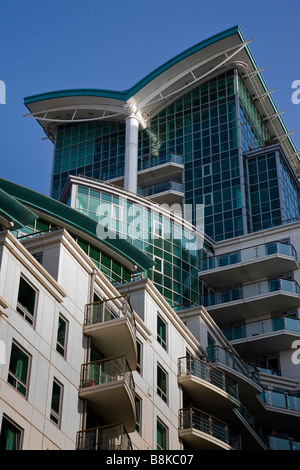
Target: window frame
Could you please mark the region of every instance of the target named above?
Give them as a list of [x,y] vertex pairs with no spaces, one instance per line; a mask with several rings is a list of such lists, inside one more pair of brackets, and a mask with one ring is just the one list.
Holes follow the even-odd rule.
[[[136,370],[142,377],[143,373],[143,343],[138,339],[136,339],[137,347],[137,366]],[[140,347],[140,355],[139,352],[139,345]]]
[[[60,429],[61,425],[62,411],[63,395],[63,391],[64,387],[63,386],[55,377],[53,377],[52,386],[51,400],[50,409],[50,421],[56,426]],[[52,408],[54,395],[53,394],[54,388],[54,384],[55,384],[60,388],[59,401],[59,408],[58,413],[53,407]],[[56,423],[55,419],[56,420],[58,421]]]
[[[32,356],[21,346],[15,341],[13,339],[12,343],[8,368],[8,372],[7,381],[15,390],[27,400],[28,396],[29,382],[31,367]],[[26,382],[24,382],[18,377],[15,374],[10,368],[12,359],[13,347],[17,348],[22,353],[26,356],[28,360],[27,365]],[[25,389],[25,393],[22,393],[18,388],[18,384],[19,384]],[[9,381],[9,377],[11,377],[16,383],[15,385]]]
[[[2,434],[3,430],[3,426],[4,420],[12,427],[15,428],[16,432],[16,449],[2,449],[5,450],[22,450],[23,443],[24,429],[22,428],[18,425],[10,418],[5,414],[3,414],[2,417],[1,427],[0,434],[0,441],[3,437],[3,441],[4,439]],[[0,450],[2,450],[1,447]]]
[[[169,429],[159,417],[157,415],[156,422],[156,449],[160,451],[167,450],[169,446]],[[165,439],[166,439],[166,443],[165,448],[161,446],[158,442],[158,435],[157,437],[158,431],[158,427],[159,423],[164,429],[166,434]]]
[[[142,399],[136,394],[135,393],[135,398],[136,416],[136,424],[135,429],[138,434],[142,435]],[[137,401],[138,403],[138,410],[137,409]],[[139,413],[137,412],[138,411],[139,411]]]
[[[28,324],[34,328],[35,324],[36,315],[38,299],[38,294],[39,292],[37,288],[21,273],[19,281],[19,285],[17,298],[16,311],[26,320]],[[33,312],[30,312],[19,300],[20,295],[21,281],[25,282],[35,293]]]
[[[158,312],[157,317],[157,340],[159,343],[163,348],[166,352],[168,349],[168,325],[163,319],[162,317]],[[161,321],[165,328],[165,341],[163,338],[159,333],[159,320]]]
[[[157,385],[156,389],[157,393],[166,404],[168,404],[168,374],[162,366],[157,362],[157,368],[156,372]],[[158,380],[159,376],[158,369],[164,374],[165,374],[165,393],[164,391],[161,387]]]
[[[68,338],[69,324],[68,320],[60,313],[59,313],[57,329],[56,346],[56,351],[65,359],[66,359],[67,349]],[[60,318],[65,324],[65,333],[64,344],[61,344],[58,339],[59,329],[59,324]],[[62,352],[58,350],[58,347],[62,349],[63,353]]]

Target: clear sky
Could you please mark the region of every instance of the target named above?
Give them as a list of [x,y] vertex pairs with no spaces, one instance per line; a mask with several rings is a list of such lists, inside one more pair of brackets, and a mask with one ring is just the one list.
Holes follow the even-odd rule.
[[45,136],[37,121],[24,116],[28,111],[23,102],[25,97],[39,93],[72,88],[93,88],[125,90],[166,61],[195,44],[232,26],[239,25],[246,40],[253,39],[249,47],[259,68],[266,67],[262,75],[269,89],[276,89],[272,96],[279,110],[286,111],[282,117],[289,131],[296,131],[292,138],[300,150],[300,105],[292,104],[292,82],[300,79],[300,49],[299,34],[300,0],[249,0],[245,2],[233,0],[53,0],[46,2],[39,0],[1,0],[0,7],[1,24],[0,29],[1,46],[0,77],[6,84],[6,104],[0,104],[0,176],[45,194],[49,196],[53,149],[50,141],[42,140]]

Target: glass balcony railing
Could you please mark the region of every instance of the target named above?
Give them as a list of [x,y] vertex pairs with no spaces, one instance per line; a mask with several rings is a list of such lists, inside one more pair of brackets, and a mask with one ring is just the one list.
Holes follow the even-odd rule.
[[236,450],[240,450],[240,439],[239,435],[232,433],[229,429],[227,424],[216,418],[195,408],[189,407],[191,408],[179,409],[179,430],[190,429],[194,429],[200,431],[213,437],[229,445]]
[[183,183],[181,183],[174,181],[165,181],[167,182],[160,183],[145,187],[146,188],[139,188],[138,190],[138,194],[144,197],[148,197],[153,195],[167,191],[174,191],[182,193],[184,192],[184,187]]
[[127,317],[135,332],[135,323],[133,311],[128,298],[125,296],[120,296],[111,299],[103,300],[97,302],[91,303],[86,305],[85,314],[85,325],[92,325],[109,321],[117,319],[121,317]]
[[82,388],[111,383],[122,380],[126,382],[133,396],[135,388],[133,376],[125,356],[121,356],[117,357],[104,359],[82,365],[80,387]]
[[300,441],[295,440],[291,438],[287,438],[276,436],[269,436],[269,449],[272,450],[300,450]]
[[222,329],[223,334],[225,335],[228,341],[230,341],[247,338],[254,336],[261,335],[278,331],[283,331],[283,330],[300,333],[300,320],[295,318],[285,316],[283,317],[273,318],[252,322],[247,323]]
[[265,244],[247,248],[240,250],[211,257],[201,260],[200,265],[200,271],[206,271],[212,269],[221,268],[227,266],[231,266],[240,263],[245,263],[249,261],[253,261],[270,256],[275,254],[279,254],[287,256],[292,257],[297,260],[297,253],[293,245],[285,243],[279,242],[271,242],[266,244]]
[[183,155],[175,154],[167,154],[163,155],[155,156],[150,155],[144,156],[138,159],[138,171],[139,171],[155,167],[163,164],[170,163],[174,163],[182,165],[184,164],[184,159]]
[[289,410],[297,412],[300,412],[300,396],[294,395],[287,393],[273,390],[263,389],[263,392],[259,395],[266,405],[267,405],[282,409]]
[[231,396],[238,399],[238,387],[237,383],[225,375],[225,373],[221,371],[209,364],[197,358],[190,356],[178,358],[178,375],[181,377],[188,375],[193,375],[208,382],[213,385],[227,392]]
[[103,450],[101,451],[109,450],[132,450],[131,441],[123,424],[116,424],[114,425],[104,426],[81,431],[77,432],[77,450]]
[[300,291],[298,283],[293,280],[279,278],[277,279],[269,280],[237,287],[232,289],[211,293],[203,296],[203,305],[207,307],[239,300],[245,300],[248,298],[261,296],[281,291],[294,294],[300,297]]
[[258,369],[246,363],[240,358],[231,352],[225,349],[220,346],[214,345],[216,346],[209,346],[206,351],[208,356],[208,361],[211,363],[220,363],[227,366],[232,369],[240,373],[246,377],[252,380],[255,384],[260,385],[260,375]]

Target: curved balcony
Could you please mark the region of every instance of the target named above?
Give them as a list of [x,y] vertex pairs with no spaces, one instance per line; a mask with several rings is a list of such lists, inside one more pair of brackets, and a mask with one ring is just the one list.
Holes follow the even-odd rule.
[[232,352],[223,348],[220,346],[215,345],[207,348],[208,361],[219,369],[223,371],[231,378],[237,382],[239,389],[239,394],[240,398],[247,397],[260,393],[262,389],[260,385],[260,375],[258,370],[246,363],[238,356]]
[[140,188],[138,188],[138,194],[144,197],[151,199],[159,204],[168,203],[169,205],[176,204],[182,204],[184,196],[184,187],[183,183],[177,181],[170,180],[163,182]]
[[283,392],[265,388],[260,395],[262,406],[259,412],[259,418],[260,420],[266,428],[278,428],[278,420],[280,420],[280,430],[289,434],[294,433],[299,436],[300,410],[300,396],[293,394],[289,391]]
[[261,311],[265,314],[271,314],[294,309],[300,306],[300,288],[296,281],[288,279],[280,278],[237,287],[232,289],[212,293],[203,296],[203,305],[218,324],[222,324],[232,322],[237,322],[249,318],[257,317]]
[[106,357],[125,355],[131,370],[135,370],[137,365],[136,327],[135,325],[134,314],[127,296],[121,296],[114,298],[92,303],[86,305],[85,316],[85,321],[83,329],[84,334],[91,337],[94,344]]
[[113,424],[111,425],[98,427],[80,431],[77,433],[77,437],[76,450],[98,450],[107,451],[128,450],[132,450],[131,441],[123,424]]
[[219,289],[243,283],[252,282],[262,278],[279,276],[284,273],[298,269],[297,253],[293,245],[280,242],[271,242],[264,244],[255,246],[207,258],[201,260],[200,271],[200,278],[209,284]]
[[261,355],[270,353],[270,352],[290,349],[292,342],[296,339],[300,339],[300,320],[298,319],[287,316],[283,316],[252,322],[250,322],[222,329],[222,332],[231,343],[240,355],[244,357],[253,357],[256,355]]
[[191,408],[179,409],[179,438],[193,450],[240,450],[240,439],[238,435],[231,432],[228,428],[227,424],[220,420],[195,408],[189,407]]
[[79,398],[88,400],[90,405],[102,418],[105,422],[123,422],[129,433],[135,429],[135,421],[136,417],[135,413],[134,384],[133,376],[125,357],[125,355],[113,358],[105,359],[82,365],[81,376],[81,380],[79,392]]
[[278,436],[274,436],[273,435],[269,436],[269,449],[272,450],[300,450],[300,441],[290,438],[286,438]]
[[211,365],[197,358],[190,356],[186,356],[178,359],[178,382],[188,394],[194,402],[207,410],[219,410],[230,409],[239,406],[238,391],[238,385],[222,371]]

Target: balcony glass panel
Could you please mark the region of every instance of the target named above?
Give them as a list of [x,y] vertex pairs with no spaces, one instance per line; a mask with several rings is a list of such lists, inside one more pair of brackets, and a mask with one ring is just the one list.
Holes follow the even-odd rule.
[[269,446],[270,450],[300,450],[300,442],[289,438],[285,438],[276,436],[269,436]]
[[78,432],[77,437],[77,450],[132,450],[131,442],[125,428],[121,423],[117,425],[109,426],[105,426],[91,429]]
[[221,371],[207,363],[199,359],[189,356],[187,357],[179,358],[178,363],[178,372],[179,376],[193,375],[206,381],[225,391],[234,398],[238,398],[238,384],[228,377]]
[[226,350],[219,346],[211,346],[207,348],[208,361],[212,363],[220,363],[227,366],[236,371],[242,374],[257,384],[261,383],[260,382],[260,375],[258,369],[246,363],[240,358],[231,352]]
[[179,410],[179,428],[180,430],[192,428],[202,432],[210,435],[228,444],[233,448],[240,449],[240,441],[239,436],[231,432],[228,428],[227,424],[195,408],[187,408]]
[[295,318],[287,317],[279,317],[277,318],[272,318],[244,324],[227,328],[222,329],[222,330],[228,341],[231,341],[268,333],[278,331],[285,330],[300,333],[300,320]]
[[125,356],[121,356],[113,358],[101,360],[90,363],[84,364],[82,365],[81,382],[81,388],[97,385],[103,385],[107,383],[123,380],[126,382],[134,397],[134,383],[133,376],[128,364]]
[[203,305],[206,307],[230,302],[268,294],[274,292],[282,291],[295,294],[300,295],[299,286],[295,280],[281,279],[277,279],[251,284],[245,286],[241,286],[236,288],[213,293],[203,296]]
[[176,154],[164,154],[166,155],[153,156],[149,155],[141,157],[138,161],[138,169],[139,171],[151,168],[160,165],[167,163],[174,163],[183,165],[184,164],[184,160],[182,155]]
[[117,297],[117,298],[100,301],[89,304],[86,305],[85,325],[90,325],[104,322],[113,320],[119,318],[123,316],[127,317],[132,325],[134,327],[134,317],[132,309],[128,300],[126,297]]
[[139,188],[138,190],[138,194],[144,197],[146,197],[167,191],[175,191],[183,193],[184,191],[184,185],[181,183],[174,181],[165,181],[167,182],[160,183],[143,188]]
[[239,263],[244,262],[252,261],[269,256],[276,254],[280,254],[292,257],[297,260],[297,255],[296,251],[293,246],[293,245],[280,242],[273,242],[262,245],[258,245],[253,247],[247,248],[233,252],[223,254],[201,260],[200,270],[205,271],[211,269],[215,269],[220,267],[229,266]]
[[279,408],[284,409],[300,412],[300,397],[286,393],[272,390],[264,389],[260,396],[264,402],[268,405]]

